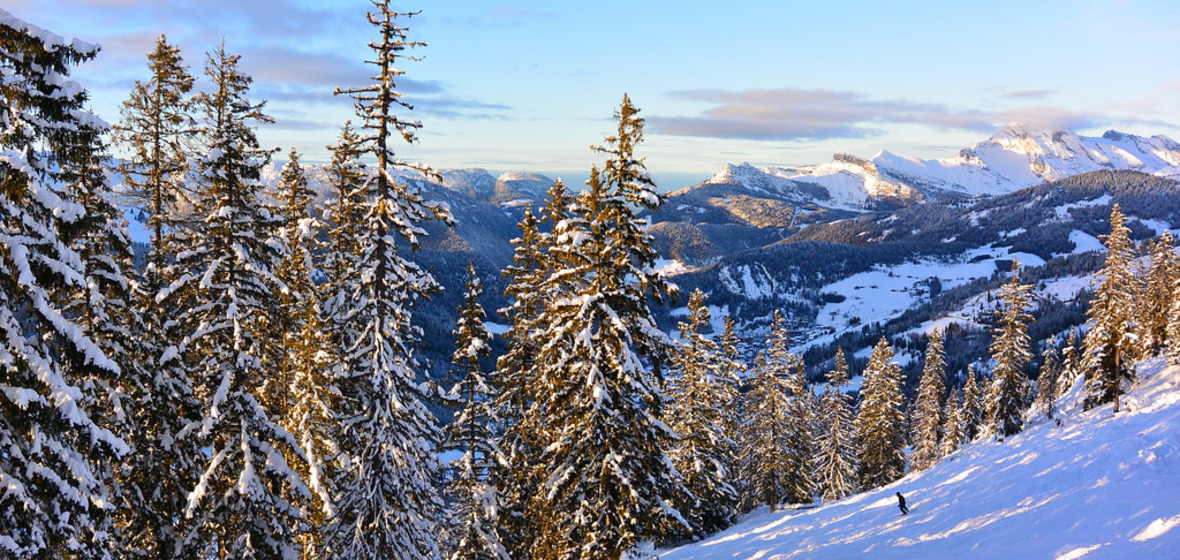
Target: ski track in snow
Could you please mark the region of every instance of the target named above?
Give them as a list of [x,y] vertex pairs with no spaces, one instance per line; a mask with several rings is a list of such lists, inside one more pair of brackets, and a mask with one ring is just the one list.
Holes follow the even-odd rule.
[[[1124,398],[1124,412],[1114,416],[1110,404],[1087,412],[1080,409],[1080,389],[1076,386],[1062,401],[1062,425],[1036,418],[1023,432],[1002,442],[983,440],[967,445],[927,471],[912,473],[890,485],[807,510],[758,511],[731,528],[704,541],[659,553],[660,560],[783,560],[799,558],[849,559],[867,557],[877,560],[929,558],[1005,559],[1028,558],[1074,559],[1123,558],[1178,558],[1180,551],[1180,369],[1155,358],[1141,364],[1139,385]],[[912,514],[900,516],[894,492],[905,494]]]

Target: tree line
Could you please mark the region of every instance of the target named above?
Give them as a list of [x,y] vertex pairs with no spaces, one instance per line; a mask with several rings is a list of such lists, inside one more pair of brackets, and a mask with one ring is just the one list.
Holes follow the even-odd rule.
[[[650,306],[677,298],[679,290],[655,270],[656,244],[640,211],[656,211],[663,201],[637,152],[645,122],[627,95],[614,115],[617,129],[594,149],[603,159],[577,193],[558,181],[541,208],[526,208],[507,270],[506,350],[494,360],[478,274],[470,267],[447,388],[433,384],[414,352],[422,333],[412,325],[414,306],[439,288],[432,274],[411,258],[430,220],[450,224],[450,212],[397,177],[396,141],[414,142],[421,123],[403,116],[410,107],[396,87],[407,50],[420,47],[385,0],[373,0],[373,81],[336,91],[354,100],[358,125],[344,124],[327,169],[330,194],[320,207],[293,149],[273,190],[260,180],[273,152],[260,148],[254,129],[271,120],[224,43],[208,53],[204,67],[212,89],[198,92],[179,50],[162,35],[148,57],[149,79],[136,83],[113,129],[84,108],[88,93],[68,80],[71,67],[96,57],[97,48],[65,40],[0,10],[0,336],[0,556],[14,558],[617,559],[643,541],[671,544],[712,535],[752,508],[837,499],[891,482],[979,437],[1005,438],[1022,430],[1032,402],[1043,415],[1074,376],[1084,379],[1087,407],[1119,402],[1141,357],[1162,353],[1180,357],[1176,261],[1169,236],[1154,244],[1147,269],[1137,271],[1128,229],[1117,204],[1084,340],[1047,345],[1035,397],[1029,381],[1031,285],[1021,283],[1018,263],[1001,291],[989,375],[969,372],[962,391],[948,387],[942,333],[932,334],[916,399],[907,405],[900,368],[885,337],[876,342],[856,391],[841,349],[818,395],[779,311],[753,364],[743,363],[730,318],[718,337],[705,335],[713,321],[703,292],[693,290],[676,340],[659,329]],[[118,165],[129,193],[147,216],[152,240],[138,265],[110,177],[107,133],[131,155]],[[441,427],[427,407],[442,401],[455,409],[454,422]],[[444,466],[439,451],[459,457]]]

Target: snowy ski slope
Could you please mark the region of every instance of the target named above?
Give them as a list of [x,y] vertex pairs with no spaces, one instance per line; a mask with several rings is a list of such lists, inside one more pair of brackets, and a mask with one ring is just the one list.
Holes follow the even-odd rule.
[[[1037,417],[1025,431],[1003,442],[981,440],[964,447],[929,470],[910,474],[891,485],[810,509],[754,513],[739,524],[707,540],[672,550],[656,552],[661,560],[758,560],[871,558],[875,560],[960,558],[965,559],[1180,559],[1180,369],[1155,358],[1141,364],[1139,383],[1125,398],[1124,411],[1114,416],[1110,405],[1082,412],[1078,386],[1060,401],[1062,425]],[[894,492],[905,494],[912,514],[900,516]]]

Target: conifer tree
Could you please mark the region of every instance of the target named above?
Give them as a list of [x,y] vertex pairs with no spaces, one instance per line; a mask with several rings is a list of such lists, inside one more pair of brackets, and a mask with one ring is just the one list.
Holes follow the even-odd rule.
[[982,390],[978,384],[974,364],[969,364],[963,388],[963,397],[961,417],[965,434],[965,442],[973,441],[979,434],[983,425],[985,410],[985,404]]
[[51,187],[71,178],[69,172],[94,172],[97,132],[106,125],[83,108],[88,94],[69,78],[71,67],[96,57],[97,48],[78,41],[71,42],[23,21],[0,9],[0,356],[0,476],[5,490],[0,495],[0,554],[14,558],[102,558],[110,554],[109,519],[110,482],[102,465],[130,451],[124,441],[87,413],[94,410],[86,395],[71,379],[114,379],[122,372],[90,335],[61,313],[53,301],[53,290],[64,286],[79,291],[86,289],[82,258],[57,235],[83,219],[84,209],[59,197]]
[[[193,558],[200,554],[201,543],[187,538],[184,520],[188,492],[196,485],[200,471],[201,449],[195,438],[177,439],[179,434],[199,419],[200,405],[194,393],[189,370],[178,350],[181,340],[167,330],[174,313],[161,311],[155,297],[173,280],[165,275],[180,246],[172,241],[181,234],[172,230],[183,222],[178,201],[192,202],[185,183],[195,126],[187,97],[194,84],[179,52],[162,34],[147,61],[151,76],[147,81],[137,81],[121,109],[122,121],[113,127],[113,140],[131,153],[119,166],[129,193],[148,214],[151,233],[146,265],[125,287],[134,317],[125,344],[134,345],[134,357],[119,360],[123,369],[122,385],[128,393],[125,401],[136,404],[126,408],[127,438],[134,452],[118,464],[114,474],[118,481],[117,535],[120,557],[149,558]],[[116,242],[107,246],[117,255]]]
[[744,417],[740,456],[741,478],[744,486],[741,501],[741,511],[749,511],[760,505],[768,505],[773,512],[776,506],[783,502],[787,493],[785,451],[778,435],[787,432],[791,405],[789,392],[781,372],[772,368],[766,352],[760,352],[749,382],[749,392],[744,395],[743,410]]
[[1087,315],[1090,325],[1084,340],[1085,409],[1091,408],[1113,401],[1115,414],[1120,411],[1119,397],[1124,393],[1124,384],[1134,379],[1135,371],[1137,320],[1134,315],[1135,307],[1134,300],[1137,293],[1137,281],[1130,266],[1135,255],[1125,217],[1117,203],[1112,208],[1110,220],[1111,233],[1103,238],[1107,251],[1103,268],[1098,275],[1100,279]]
[[433,481],[439,465],[435,454],[441,431],[425,404],[432,396],[411,348],[420,331],[411,324],[413,303],[437,290],[438,284],[430,273],[399,254],[397,239],[415,251],[425,233],[419,224],[431,218],[451,223],[449,212],[439,204],[425,200],[419,191],[394,175],[394,167],[410,167],[429,173],[426,167],[409,165],[397,159],[390,143],[397,137],[412,143],[421,124],[398,116],[400,109],[411,109],[396,86],[404,72],[397,65],[407,57],[403,51],[425,45],[407,38],[408,29],[399,22],[410,14],[393,11],[386,0],[376,0],[367,20],[375,27],[379,37],[368,45],[374,52],[374,81],[366,86],[336,90],[353,98],[364,130],[348,148],[369,155],[377,162],[362,188],[366,220],[352,234],[359,238],[359,257],[344,273],[357,282],[351,297],[330,309],[345,352],[340,382],[344,398],[341,409],[345,427],[341,445],[348,458],[347,468],[340,473],[336,513],[326,527],[327,545],[336,558],[434,559],[440,554],[435,537],[443,504]]
[[677,506],[693,525],[698,536],[703,537],[724,529],[733,523],[739,496],[730,481],[735,476],[736,443],[730,436],[727,414],[736,404],[738,396],[734,381],[726,376],[729,369],[726,357],[716,343],[701,332],[712,322],[704,292],[696,289],[690,296],[688,304],[689,318],[679,324],[681,343],[673,358],[668,423],[679,437],[670,453],[673,464],[684,477],[690,501]]
[[532,557],[610,558],[618,556],[641,540],[665,541],[689,530],[672,505],[684,488],[666,453],[673,435],[662,419],[665,400],[659,381],[671,341],[657,328],[648,306],[648,296],[659,300],[674,293],[654,267],[654,242],[632,204],[654,211],[662,200],[632,149],[642,140],[643,121],[625,96],[617,118],[618,134],[607,138],[605,174],[592,169],[587,191],[580,193],[568,219],[558,222],[550,255],[556,263],[543,288],[548,301],[540,330],[538,401],[529,414],[548,423],[538,467],[546,481],[542,506],[530,510],[538,540],[532,543]]
[[747,506],[760,503],[775,507],[779,502],[810,503],[814,487],[812,464],[814,453],[812,447],[810,397],[802,372],[802,360],[790,352],[790,341],[785,319],[776,309],[764,352],[746,404],[746,432],[742,462],[749,495],[746,500]]
[[952,390],[947,400],[943,415],[944,420],[943,435],[940,453],[944,457],[954,452],[968,440],[963,419],[963,410],[958,391]]
[[274,372],[263,384],[264,404],[298,442],[305,460],[292,452],[286,458],[312,492],[311,499],[303,504],[303,517],[307,522],[306,529],[299,537],[303,558],[319,558],[325,554],[322,531],[327,518],[332,515],[336,476],[339,465],[338,418],[339,392],[333,372],[335,351],[323,318],[313,274],[312,254],[323,250],[317,236],[325,227],[313,214],[312,205],[315,195],[299,162],[299,155],[293,148],[282,170],[273,198],[281,204],[280,210],[284,223],[278,235],[284,255],[275,272],[278,287],[276,312],[270,322],[270,335],[276,345]]
[[1081,368],[1080,364],[1081,356],[1081,352],[1078,346],[1077,335],[1076,329],[1071,328],[1064,344],[1060,352],[1061,356],[1061,370],[1057,384],[1057,397],[1063,396],[1073,387],[1081,373]]
[[144,309],[138,307],[143,286],[134,265],[134,255],[121,210],[116,206],[107,173],[107,154],[99,135],[106,130],[106,125],[79,126],[73,145],[59,152],[61,195],[82,208],[82,214],[74,221],[59,223],[61,240],[78,253],[85,276],[82,285],[67,284],[54,291],[53,298],[68,319],[72,321],[121,369],[118,376],[93,368],[79,368],[67,362],[62,372],[68,382],[82,389],[88,414],[99,426],[123,437],[132,451],[122,458],[101,464],[101,476],[113,485],[111,499],[114,509],[110,527],[102,529],[114,535],[114,557],[185,557],[185,549],[175,520],[181,515],[184,493],[195,479],[194,458],[199,451],[174,442],[169,435],[178,432],[185,417],[170,395],[156,394],[178,376],[170,365],[155,366],[153,357],[161,354],[147,334]]
[[196,96],[202,117],[203,152],[196,163],[198,181],[197,210],[204,218],[202,225],[177,238],[186,242],[170,276],[177,279],[161,296],[177,314],[174,322],[184,337],[182,351],[193,370],[196,393],[203,403],[200,425],[181,437],[195,437],[208,453],[200,479],[188,498],[186,517],[192,520],[199,538],[221,557],[284,558],[297,552],[294,526],[301,517],[300,504],[309,497],[309,490],[284,457],[293,456],[303,460],[303,453],[293,436],[268,414],[260,385],[270,372],[262,369],[270,344],[268,328],[278,284],[271,267],[278,259],[277,243],[270,243],[278,223],[258,202],[262,193],[261,172],[271,154],[259,147],[253,125],[271,121],[247,96],[252,79],[238,71],[239,56],[227,53],[223,45],[209,54],[205,70],[215,89]]
[[1180,267],[1175,254],[1174,240],[1170,232],[1166,231],[1151,245],[1150,262],[1141,286],[1142,292],[1135,300],[1137,307],[1136,314],[1138,321],[1139,341],[1140,347],[1138,354],[1145,357],[1162,355],[1169,342],[1168,324],[1170,314],[1172,310],[1176,279],[1180,276]]
[[942,415],[944,406],[945,376],[944,338],[942,332],[936,329],[931,333],[925,356],[925,360],[912,416],[914,428],[912,443],[913,451],[911,466],[913,470],[923,470],[937,463],[941,455],[941,442],[944,419]]
[[502,528],[506,547],[514,557],[521,557],[530,547],[527,538],[535,533],[524,525],[528,503],[537,498],[537,455],[536,438],[540,435],[537,427],[525,425],[531,417],[527,410],[536,402],[531,392],[535,389],[536,369],[534,360],[539,344],[533,333],[544,302],[540,296],[540,288],[545,276],[545,257],[538,222],[530,207],[526,207],[520,223],[520,236],[511,241],[515,247],[513,262],[503,273],[510,281],[504,293],[510,298],[510,306],[500,310],[501,316],[511,317],[512,324],[504,337],[509,348],[498,360],[493,381],[496,385],[496,411],[501,423],[496,434],[501,450],[501,462],[495,466],[489,476],[502,499],[499,524]]
[[175,204],[184,191],[189,162],[189,144],[197,130],[190,112],[188,96],[194,86],[194,78],[185,66],[179,48],[168,43],[166,35],[161,35],[156,42],[155,48],[148,56],[148,66],[152,76],[146,81],[136,81],[129,98],[123,102],[121,109],[122,121],[114,127],[114,140],[132,154],[120,164],[120,170],[131,194],[139,200],[138,206],[148,211],[151,234],[151,247],[148,261],[157,271],[163,269],[167,252],[165,229],[169,221],[175,217]]
[[904,475],[906,465],[904,452],[903,415],[903,398],[901,392],[901,368],[894,360],[894,351],[883,336],[875,346],[863,375],[860,406],[855,422],[861,487],[865,489],[876,488],[890,483]]
[[1032,360],[1031,345],[1028,330],[1032,318],[1028,311],[1032,304],[1031,299],[1032,286],[1020,283],[1018,262],[1013,260],[1010,282],[1000,289],[998,296],[1004,308],[997,313],[998,325],[991,347],[991,357],[995,363],[988,400],[987,416],[990,430],[1000,439],[1020,432],[1023,428],[1023,414],[1029,393],[1029,382],[1023,368]]
[[1055,337],[1050,337],[1044,344],[1044,348],[1041,355],[1041,364],[1037,378],[1037,392],[1036,401],[1038,410],[1051,420],[1057,414],[1056,401],[1059,391],[1058,386],[1062,371],[1061,361]]
[[495,405],[495,386],[481,364],[491,353],[492,334],[484,324],[485,312],[477,300],[482,294],[482,285],[473,265],[469,264],[467,285],[455,333],[455,350],[452,357],[453,372],[459,377],[447,397],[459,409],[453,421],[447,426],[442,447],[444,451],[459,451],[463,455],[454,463],[454,473],[448,488],[452,511],[450,517],[453,524],[448,535],[448,560],[506,560],[510,558],[502,541],[498,524],[499,498],[488,477],[500,453],[494,441],[493,427],[497,424]]
[[1165,350],[1165,354],[1168,358],[1168,362],[1172,364],[1180,364],[1180,277],[1178,277],[1175,283],[1172,306],[1170,310],[1167,331],[1168,340]]
[[822,499],[826,501],[837,500],[855,493],[859,487],[854,425],[855,418],[852,398],[845,390],[851,384],[848,378],[848,367],[842,348],[838,348],[833,369],[827,375],[827,383],[821,403],[823,427],[819,437],[817,453],[817,486]]
[[325,171],[329,191],[324,210],[326,247],[320,253],[318,267],[327,278],[319,288],[325,321],[332,334],[333,347],[342,348],[357,335],[342,332],[343,318],[356,289],[356,279],[349,275],[349,270],[355,270],[361,254],[358,233],[363,229],[365,210],[365,184],[369,173],[361,159],[360,137],[349,121],[343,126],[337,143],[327,147],[333,156]]

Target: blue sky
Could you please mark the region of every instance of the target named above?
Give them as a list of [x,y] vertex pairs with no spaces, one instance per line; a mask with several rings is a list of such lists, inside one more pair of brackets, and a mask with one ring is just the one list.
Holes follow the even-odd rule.
[[[483,167],[496,172],[528,169],[580,182],[598,158],[588,147],[611,132],[611,113],[627,92],[649,122],[641,154],[662,187],[675,188],[706,178],[727,162],[778,165],[821,163],[838,150],[869,158],[881,149],[926,158],[951,156],[1013,121],[1098,134],[1110,128],[1143,135],[1162,134],[1180,139],[1180,74],[1175,71],[1180,42],[1180,3],[1168,0],[1043,0],[966,2],[871,1],[775,2],[734,0],[724,3],[631,0],[594,2],[438,0],[397,6],[423,12],[408,21],[411,38],[429,44],[417,52],[423,60],[405,62],[402,89],[424,125],[418,145],[400,148],[401,157],[440,168]],[[146,55],[161,32],[179,46],[195,74],[203,67],[204,53],[225,38],[228,51],[242,53],[242,67],[255,78],[254,99],[266,99],[276,123],[259,130],[264,143],[304,151],[306,161],[321,161],[352,109],[350,101],[330,95],[335,86],[362,85],[369,73],[362,63],[374,34],[365,19],[367,0],[7,0],[5,8],[24,20],[64,36],[102,44],[103,54],[74,73],[92,93],[95,111],[112,123],[134,80],[146,78]]]

